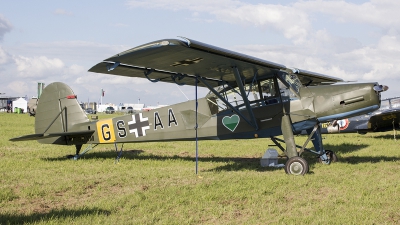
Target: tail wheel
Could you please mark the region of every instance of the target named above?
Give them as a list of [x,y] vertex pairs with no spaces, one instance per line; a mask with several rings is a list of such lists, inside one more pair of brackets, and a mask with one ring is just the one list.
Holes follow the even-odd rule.
[[333,163],[338,161],[338,159],[336,155],[333,151],[329,150],[325,150],[326,156],[327,154],[328,162],[323,161],[320,156],[319,158],[318,156],[318,161],[321,163],[328,164]]
[[285,171],[287,174],[298,175],[303,175],[309,172],[309,166],[306,160],[300,157],[296,156],[295,157],[289,158],[286,163],[285,166]]

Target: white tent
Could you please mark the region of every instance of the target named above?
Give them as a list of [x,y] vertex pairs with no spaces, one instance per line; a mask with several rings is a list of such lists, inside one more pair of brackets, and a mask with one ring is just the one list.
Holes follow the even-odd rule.
[[14,113],[16,107],[19,108],[21,108],[25,114],[27,111],[27,101],[25,99],[21,98],[18,99],[12,102],[12,109]]

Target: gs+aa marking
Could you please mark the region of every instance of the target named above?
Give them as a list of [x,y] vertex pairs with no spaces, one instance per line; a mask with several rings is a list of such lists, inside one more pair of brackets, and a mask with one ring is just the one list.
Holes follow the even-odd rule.
[[141,136],[146,136],[146,130],[150,129],[148,118],[149,117],[143,117],[143,114],[141,113],[133,115],[132,116],[132,120],[128,122],[128,126],[130,134],[131,133],[135,133],[135,135],[137,138]]
[[[154,112],[154,130],[157,130],[159,126],[162,129],[164,129],[164,126],[162,121],[160,117],[160,115],[158,111]],[[173,124],[176,126],[178,126],[178,123],[175,116],[172,108],[171,108],[169,109],[168,110],[168,127],[171,127],[172,123]]]
[[120,138],[124,138],[128,135],[127,134],[125,126],[125,122],[123,120],[119,120],[116,122],[116,126],[118,131],[118,135]]
[[108,119],[97,123],[98,136],[99,140],[100,143],[109,142],[115,142],[116,138],[115,139],[114,127],[112,121],[112,119]]

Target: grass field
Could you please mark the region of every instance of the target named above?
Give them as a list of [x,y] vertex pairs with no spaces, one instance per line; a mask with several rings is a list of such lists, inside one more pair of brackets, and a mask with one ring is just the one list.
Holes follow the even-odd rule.
[[[74,146],[41,145],[35,141],[23,142],[8,142],[11,137],[34,133],[34,118],[27,115],[0,113],[0,172],[1,176],[0,193],[0,224],[400,224],[400,141],[393,140],[393,133],[343,134],[326,135],[324,140],[325,148],[336,152],[340,161],[329,166],[319,164],[313,155],[305,153],[305,157],[310,165],[310,172],[304,176],[287,176],[283,169],[260,167],[260,158],[272,142],[268,139],[217,141],[199,141],[199,174],[195,175],[195,142],[165,142],[133,144],[125,144],[123,156],[119,163],[115,163],[116,152],[113,145],[100,145],[77,161],[66,159],[65,155],[74,154]],[[302,144],[306,137],[296,137],[297,144]]]

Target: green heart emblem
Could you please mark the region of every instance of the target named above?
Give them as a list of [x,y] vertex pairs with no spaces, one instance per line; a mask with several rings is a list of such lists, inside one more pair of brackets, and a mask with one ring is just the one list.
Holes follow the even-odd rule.
[[223,117],[222,122],[224,126],[228,129],[233,132],[236,128],[238,125],[240,121],[240,117],[237,115],[235,114],[229,117],[230,116],[227,116]]

